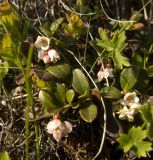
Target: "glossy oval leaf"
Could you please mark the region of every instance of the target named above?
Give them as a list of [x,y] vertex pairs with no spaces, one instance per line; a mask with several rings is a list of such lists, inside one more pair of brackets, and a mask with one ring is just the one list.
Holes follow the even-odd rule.
[[132,68],[127,68],[123,70],[120,77],[120,82],[121,86],[124,91],[128,91],[133,88],[134,85],[136,84],[137,80],[133,71]]
[[66,93],[66,99],[69,104],[71,104],[75,96],[75,93],[73,89],[69,89]]
[[60,112],[63,107],[64,106],[59,105],[61,106],[55,105],[57,104],[53,102],[55,102],[55,100],[53,100],[52,96],[50,96],[47,92],[43,91],[40,91],[39,94],[39,99],[42,104],[49,113],[56,113]]
[[0,155],[0,160],[10,160],[9,155],[7,152],[1,152]]
[[153,141],[153,134],[152,130],[153,126],[153,121],[151,121],[151,122],[147,124],[147,135],[150,140]]
[[82,119],[87,122],[90,123],[97,117],[97,106],[95,104],[91,103],[87,103],[83,105],[85,106],[83,108],[79,110],[79,113]]
[[71,76],[71,69],[68,63],[62,62],[57,62],[59,63],[53,64],[53,65],[48,67],[47,70],[49,72],[54,76],[59,79],[66,80],[70,78]]
[[148,73],[145,69],[141,68],[141,69],[136,66],[134,68],[133,66],[133,71],[135,76],[137,80],[137,82],[135,86],[135,88],[140,89],[138,90],[143,90],[148,86],[149,82],[149,78]]
[[105,87],[100,90],[100,92],[104,97],[114,99],[119,99],[121,96],[121,91],[119,90],[115,87],[109,86],[111,87]]
[[73,73],[72,85],[75,91],[81,95],[85,95],[84,94],[88,96],[90,95],[90,89],[89,84],[83,72],[79,69],[75,69],[74,68]]
[[54,98],[57,99],[60,103],[64,105],[65,103],[66,93],[65,89],[65,85],[63,84],[58,84],[57,86],[57,90],[52,92],[55,92],[51,94],[55,94],[53,95],[57,97]]
[[132,58],[132,65],[134,65],[140,68],[143,68],[144,64],[143,66],[144,62],[144,61],[141,55],[137,53],[136,52]]

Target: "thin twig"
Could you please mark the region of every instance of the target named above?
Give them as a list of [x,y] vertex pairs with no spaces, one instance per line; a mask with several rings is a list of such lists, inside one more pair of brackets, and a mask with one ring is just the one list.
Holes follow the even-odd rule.
[[112,21],[118,22],[119,23],[123,23],[127,22],[131,23],[132,22],[137,22],[133,20],[128,21],[124,20],[117,20],[109,17],[105,11],[103,6],[101,0],[100,0],[100,4],[102,9],[104,13],[107,18],[108,19]]
[[95,13],[89,13],[83,14],[85,13],[79,13],[77,12],[73,9],[68,6],[61,0],[59,0],[59,1],[65,10],[76,13],[77,14],[81,16],[84,15],[89,16],[97,14]]

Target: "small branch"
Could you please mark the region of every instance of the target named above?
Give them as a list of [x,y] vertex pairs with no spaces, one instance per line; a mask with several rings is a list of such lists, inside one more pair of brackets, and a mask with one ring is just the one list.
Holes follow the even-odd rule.
[[103,6],[101,0],[100,0],[100,4],[102,9],[104,13],[107,18],[108,19],[112,21],[119,22],[117,23],[122,23],[129,22],[127,23],[135,22],[137,21],[129,20],[131,21],[127,21],[123,20],[124,21],[120,20],[117,20],[109,17],[105,11]]
[[61,4],[65,10],[76,13],[77,14],[81,16],[84,15],[89,16],[97,14],[95,13],[89,13],[85,14],[76,12],[76,11],[68,6],[61,0],[59,0],[59,4],[60,2]]

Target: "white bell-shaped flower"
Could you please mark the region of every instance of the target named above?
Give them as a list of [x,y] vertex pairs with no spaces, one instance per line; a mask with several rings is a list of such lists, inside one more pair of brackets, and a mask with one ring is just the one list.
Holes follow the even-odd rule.
[[104,78],[107,79],[109,77],[113,77],[114,75],[113,74],[113,70],[108,63],[105,68],[104,66],[104,70],[103,68],[100,69],[97,75],[98,76],[98,80],[99,82],[103,80]]
[[52,120],[47,124],[47,132],[51,134],[53,134],[53,138],[58,142],[60,141],[62,137],[66,137],[68,134],[68,133],[72,132],[72,124],[70,122],[66,121],[62,122],[59,118],[56,118]]
[[51,62],[55,63],[56,62],[61,59],[60,58],[60,57],[58,53],[55,49],[50,49],[48,52],[48,54],[50,58]]
[[35,42],[35,47],[42,50],[48,50],[50,46],[50,39],[46,37],[42,36],[38,36],[36,41]]

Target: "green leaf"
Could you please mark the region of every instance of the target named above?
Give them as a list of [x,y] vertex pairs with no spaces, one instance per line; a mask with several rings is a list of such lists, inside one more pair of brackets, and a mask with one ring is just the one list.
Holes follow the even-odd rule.
[[121,86],[124,91],[128,91],[131,90],[136,83],[137,81],[137,79],[136,79],[134,74],[132,68],[127,68],[123,70],[120,77],[120,82]]
[[51,83],[44,81],[43,80],[38,78],[37,76],[34,76],[32,77],[33,85],[41,90],[48,91],[52,90],[51,89]]
[[54,64],[53,65],[48,67],[47,70],[49,72],[54,76],[59,79],[66,80],[70,79],[71,77],[71,69],[68,63],[62,62],[56,62],[58,63]]
[[101,40],[96,38],[96,42],[98,42],[96,44],[101,47],[105,49],[107,52],[108,50],[108,52],[113,50],[113,48],[110,44],[109,46],[104,40],[104,42]]
[[137,82],[135,88],[138,88],[139,90],[143,90],[148,86],[149,80],[148,74],[146,70],[142,68],[138,68],[137,66],[134,66],[133,69],[134,74],[137,80]]
[[57,89],[55,93],[53,90],[53,94],[57,97],[54,98],[58,99],[60,103],[64,105],[65,103],[66,94],[65,85],[63,84],[57,84]]
[[[10,36],[20,36],[18,35],[19,31],[19,27],[20,17],[18,13],[17,14],[17,10],[15,11],[12,6],[11,7],[9,2],[8,4],[8,0],[7,2],[6,0],[2,2],[1,5],[1,21],[4,26],[5,24],[5,28],[9,31],[9,33],[13,34]],[[15,38],[17,37],[12,37]]]
[[146,130],[142,130],[142,128],[140,127],[134,128],[136,127],[132,127],[129,131],[129,134],[128,134],[132,139],[133,144],[136,145],[138,141],[139,142],[140,142],[147,137],[146,132]]
[[0,155],[0,160],[10,160],[9,155],[7,152],[1,152]]
[[144,65],[143,59],[140,54],[137,53],[136,52],[132,58],[132,65],[136,66],[140,68],[143,68],[143,63]]
[[98,30],[101,40],[98,40],[97,38],[97,45],[101,46],[102,47],[107,51],[110,51],[114,49],[112,44],[107,35],[106,31],[101,28],[98,29]]
[[147,152],[152,150],[151,144],[152,146],[152,143],[150,142],[142,141],[144,142],[140,142],[136,143],[135,147],[136,145],[136,151],[135,152],[138,158],[143,157],[147,157],[146,151]]
[[8,59],[12,60],[13,57],[14,59],[13,49],[10,47],[6,48],[0,48],[0,56],[4,58],[8,58]]
[[72,87],[73,85],[74,90],[80,94],[80,95],[84,95],[84,94],[88,96],[90,95],[90,89],[89,84],[83,72],[79,69],[74,69],[73,72]]
[[4,35],[2,42],[2,48],[10,48],[12,43],[9,35]]
[[51,33],[50,30],[44,27],[39,27],[40,30],[45,36],[50,38],[51,37]]
[[153,121],[151,121],[151,122],[147,124],[147,135],[150,140],[153,141],[153,130],[152,132],[153,125]]
[[124,152],[127,152],[132,148],[133,144],[129,136],[125,134],[121,134],[119,138],[116,140],[119,142],[120,146],[120,148],[124,150]]
[[75,93],[73,89],[69,89],[66,93],[66,99],[69,104],[71,104],[75,96]]
[[150,140],[153,140],[153,134],[152,130],[153,126],[153,104],[147,103],[149,104],[145,104],[140,107],[141,112],[140,112],[143,119],[146,125],[147,129],[147,135]]
[[107,98],[118,99],[121,97],[121,91],[116,88],[116,87],[111,86],[109,87],[105,87],[100,90],[100,92],[103,96]]
[[48,94],[50,93],[40,90],[39,95],[39,99],[43,105],[47,108],[54,107],[56,107],[56,105],[52,103],[52,97]]
[[8,72],[8,68],[9,66],[7,62],[1,62],[0,65],[0,80],[1,80],[5,77]]
[[139,159],[141,157],[146,157],[146,152],[150,151],[151,149],[152,151],[152,146],[151,148],[152,143],[147,141],[145,141],[143,140],[147,137],[146,130],[142,130],[142,128],[140,126],[136,128],[134,126],[129,130],[128,134],[121,134],[119,138],[117,138],[117,140],[119,143],[120,144],[119,147],[125,151],[123,152],[128,152],[130,149],[134,151]]
[[148,67],[148,75],[149,77],[153,77],[153,65],[152,65]]
[[121,69],[123,69],[123,66],[129,67],[130,65],[129,60],[124,56],[122,54],[118,48],[115,48],[113,52],[112,50],[111,56],[115,64]]
[[141,113],[143,120],[147,123],[149,123],[153,121],[153,105],[152,105],[148,103],[149,104],[145,104],[140,107]]
[[80,115],[83,120],[89,123],[91,123],[97,116],[97,106],[95,104],[91,103],[88,103],[84,104],[83,108],[79,110]]
[[51,34],[53,35],[57,30],[61,23],[63,22],[64,18],[59,18],[53,22],[50,27]]
[[116,31],[112,39],[112,42],[116,49],[117,48],[119,50],[121,50],[126,39],[125,32],[126,31],[118,32],[120,31]]
[[48,95],[50,94],[44,91],[40,91],[39,94],[39,99],[42,104],[46,109],[49,113],[56,113],[60,112],[63,108],[63,106],[57,106],[56,102],[57,103],[59,103],[55,101],[51,95]]
[[86,27],[85,29],[84,24],[82,20],[79,15],[73,12],[70,12],[72,13],[66,15],[66,17],[69,23],[63,23],[63,25],[62,25],[65,30],[68,34],[70,36],[76,39],[78,39],[80,35],[86,33]]
[[81,7],[85,5],[86,0],[77,0],[76,3],[77,6]]
[[66,48],[67,46],[64,42],[54,37],[51,37],[51,39],[52,43],[59,47]]

